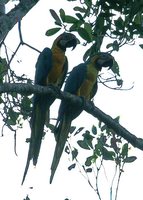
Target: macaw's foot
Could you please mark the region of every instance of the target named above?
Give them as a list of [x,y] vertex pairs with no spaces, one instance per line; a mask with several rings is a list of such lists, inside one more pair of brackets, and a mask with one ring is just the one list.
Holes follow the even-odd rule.
[[50,88],[55,92],[53,93],[59,94],[60,90],[58,87],[53,84],[49,84],[46,86]]
[[80,96],[82,102],[81,107],[82,111],[83,110],[86,104],[86,100],[85,97]]
[[80,100],[81,99],[80,103],[79,100],[77,104],[76,102],[76,105],[74,101],[73,107],[74,108],[70,110],[71,119],[75,119],[76,117],[80,115],[80,114],[84,109],[85,105],[85,101],[86,101],[84,97],[79,96]]

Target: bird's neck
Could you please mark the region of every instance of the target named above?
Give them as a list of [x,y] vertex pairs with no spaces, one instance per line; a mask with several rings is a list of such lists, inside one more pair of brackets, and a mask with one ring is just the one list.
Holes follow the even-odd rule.
[[98,79],[97,78],[99,71],[95,66],[95,64],[91,63],[89,64],[88,65],[87,70],[87,74],[88,78],[90,81],[94,82]]
[[53,61],[60,62],[62,61],[62,63],[65,59],[65,51],[62,50],[62,49],[55,45],[53,45],[52,49],[51,47],[53,57]]

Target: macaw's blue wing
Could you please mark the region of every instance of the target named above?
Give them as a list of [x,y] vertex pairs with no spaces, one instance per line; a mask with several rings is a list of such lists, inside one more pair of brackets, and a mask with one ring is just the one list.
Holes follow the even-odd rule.
[[47,48],[45,48],[40,54],[37,61],[36,65],[35,80],[35,84],[46,86],[47,85],[46,80],[47,82],[47,78],[49,73],[52,68],[52,53],[51,49]]

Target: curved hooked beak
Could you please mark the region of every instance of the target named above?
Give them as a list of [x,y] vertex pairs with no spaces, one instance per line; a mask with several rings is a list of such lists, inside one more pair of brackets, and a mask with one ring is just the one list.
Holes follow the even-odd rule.
[[99,66],[105,67],[109,67],[108,70],[112,68],[114,60],[114,57],[112,55],[108,54],[106,54],[104,58],[103,56],[102,59],[98,59],[98,61],[97,61]]
[[108,69],[109,71],[112,67],[114,62],[114,58],[110,55],[109,59],[106,61],[104,67],[108,67]]
[[80,43],[78,39],[75,37],[74,36],[71,40],[67,41],[66,45],[67,49],[69,47],[73,47],[72,49],[73,51],[76,47],[78,43],[79,44]]
[[60,44],[66,48],[74,47],[71,49],[74,50],[78,43],[79,44],[80,43],[78,39],[77,40],[76,36],[70,33],[68,33],[69,35],[68,36],[70,37],[63,39],[65,40],[61,40],[60,43]]

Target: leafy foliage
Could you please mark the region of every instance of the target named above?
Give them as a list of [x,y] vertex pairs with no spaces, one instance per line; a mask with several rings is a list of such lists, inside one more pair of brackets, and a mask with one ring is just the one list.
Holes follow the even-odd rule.
[[[93,125],[91,131],[86,130],[82,129],[82,135],[76,134],[73,133],[74,137],[78,137],[77,142],[78,146],[77,148],[73,147],[69,144],[66,148],[68,148],[68,152],[70,152],[72,156],[72,163],[69,167],[68,169],[71,170],[75,169],[76,167],[81,168],[80,170],[82,174],[86,177],[88,177],[87,180],[90,186],[96,191],[99,198],[100,199],[101,198],[99,193],[98,178],[101,168],[103,167],[105,171],[105,166],[106,162],[112,162],[115,167],[115,174],[112,181],[111,185],[111,189],[116,186],[118,189],[118,185],[114,185],[113,184],[119,184],[119,181],[122,173],[124,172],[124,166],[126,163],[130,163],[134,162],[137,158],[138,157],[129,155],[129,153],[130,147],[128,143],[120,137],[111,129],[106,125],[101,122],[99,122],[98,126]],[[80,158],[79,151],[83,152],[88,150],[88,156],[85,156],[85,160],[83,164],[80,163]],[[88,175],[88,173],[92,173],[92,177],[95,176],[94,182],[91,181]],[[115,183],[114,182],[115,177],[117,177],[118,181],[118,183]],[[115,117],[115,121],[119,122],[119,117]],[[78,150],[80,146],[81,150]],[[116,196],[118,191],[117,189],[116,194]],[[96,184],[94,183],[95,181],[96,179]],[[77,132],[76,129],[75,132]]]
[[[111,52],[120,50],[118,49],[125,44],[134,44],[135,37],[143,37],[143,17],[142,13],[143,9],[143,4],[141,0],[130,1],[126,0],[118,1],[100,1],[86,0],[78,2],[80,6],[74,6],[73,8],[75,16],[68,15],[65,11],[61,8],[58,13],[51,9],[50,12],[55,21],[55,23],[58,27],[56,31],[63,29],[70,32],[77,32],[81,38],[84,42],[85,40],[84,45],[90,44],[90,47],[84,55],[84,59],[101,50],[101,48],[104,44],[104,38],[110,39],[108,43],[105,48]],[[55,27],[53,30],[53,35],[55,32]],[[74,0],[77,1],[79,0]]]
[[[3,119],[4,124],[3,127],[4,129],[4,126],[7,126],[10,130],[15,132],[17,129],[18,128],[22,128],[23,120],[25,120],[29,118],[31,110],[31,98],[30,98],[26,95],[20,95],[16,93],[13,93],[9,94],[5,93],[0,96],[0,99],[1,109],[0,113]],[[15,73],[10,67],[7,63],[6,59],[0,58],[0,82],[2,83],[6,82],[15,83],[31,83],[33,82],[29,79],[27,79],[26,75],[18,76]],[[3,136],[3,131],[2,134]]]
[[[94,52],[104,51],[111,52],[118,51],[124,44],[133,45],[135,42],[135,38],[143,38],[143,17],[142,13],[143,9],[143,4],[141,0],[129,1],[125,0],[119,1],[114,2],[114,1],[87,0],[81,1],[76,0],[74,1],[70,1],[73,6],[74,15],[69,15],[66,11],[61,8],[59,11],[59,13],[51,9],[50,10],[51,15],[55,22],[56,27],[47,31],[45,35],[50,36],[61,30],[64,30],[70,32],[74,32],[78,34],[81,39],[83,46],[87,46],[86,51],[83,56],[83,60],[86,61],[90,57],[96,53]],[[120,89],[123,85],[123,81],[120,77],[119,66],[115,60],[112,68],[113,76],[110,80],[106,81],[101,81],[106,85],[107,82],[111,82],[115,81],[116,85],[113,89]],[[141,43],[140,46],[142,48],[143,45]],[[78,6],[77,4],[74,3],[78,1]],[[107,83],[108,87],[110,87]]]

